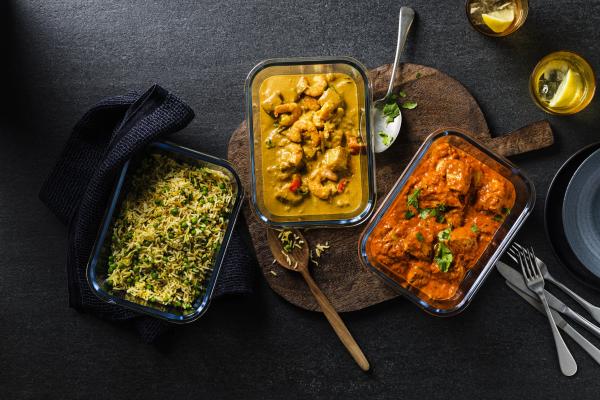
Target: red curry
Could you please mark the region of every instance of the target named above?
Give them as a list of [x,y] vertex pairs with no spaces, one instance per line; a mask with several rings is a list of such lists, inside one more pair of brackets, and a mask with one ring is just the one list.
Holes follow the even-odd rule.
[[408,286],[416,287],[426,297],[437,300],[449,299],[454,296],[467,271],[472,268],[489,243],[515,203],[515,190],[513,184],[493,169],[461,150],[447,143],[438,141],[434,143],[391,206],[375,228],[367,244],[367,251],[370,258],[401,279]]

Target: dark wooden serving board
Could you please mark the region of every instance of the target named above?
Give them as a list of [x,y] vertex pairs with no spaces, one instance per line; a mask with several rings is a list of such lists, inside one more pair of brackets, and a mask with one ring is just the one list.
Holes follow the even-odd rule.
[[[455,127],[473,133],[474,137],[499,154],[510,156],[550,146],[553,142],[553,135],[548,121],[539,121],[508,134],[492,138],[484,116],[474,98],[458,81],[433,68],[412,64],[402,64],[395,84],[397,90],[402,89],[407,95],[406,100],[417,101],[418,107],[412,110],[402,110],[403,120],[401,134],[394,144],[386,152],[376,155],[377,204],[384,198],[427,135],[441,127]],[[338,311],[342,312],[358,310],[398,296],[376,276],[361,265],[358,255],[358,239],[364,225],[352,228],[324,229],[313,229],[305,231],[305,236],[311,247],[318,243],[330,242],[330,248],[319,261],[320,265],[312,268],[313,277]],[[304,309],[318,311],[318,307],[300,274],[286,270],[274,263],[267,243],[266,226],[258,220],[250,205],[250,175],[249,142],[245,124],[243,122],[233,134],[229,143],[228,158],[235,166],[240,175],[247,195],[243,209],[258,260],[265,278],[273,290],[288,301]],[[385,65],[369,71],[375,99],[382,97],[386,91],[391,69],[391,65]]]

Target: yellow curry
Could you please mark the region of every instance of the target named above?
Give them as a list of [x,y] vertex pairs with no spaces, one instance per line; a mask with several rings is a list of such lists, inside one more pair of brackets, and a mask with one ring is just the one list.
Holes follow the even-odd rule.
[[283,216],[338,214],[352,213],[358,209],[362,202],[361,157],[366,157],[359,131],[359,109],[357,85],[349,75],[338,73],[329,74],[277,75],[269,77],[262,83],[259,94],[261,109],[260,113],[263,190],[264,204],[272,214]]

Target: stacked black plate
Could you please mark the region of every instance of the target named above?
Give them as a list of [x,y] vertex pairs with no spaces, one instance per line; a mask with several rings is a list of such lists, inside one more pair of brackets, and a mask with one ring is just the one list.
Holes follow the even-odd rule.
[[545,206],[545,219],[546,231],[555,253],[564,265],[577,277],[591,287],[600,290],[600,142],[583,148],[568,159],[561,167],[555,176],[550,186]]

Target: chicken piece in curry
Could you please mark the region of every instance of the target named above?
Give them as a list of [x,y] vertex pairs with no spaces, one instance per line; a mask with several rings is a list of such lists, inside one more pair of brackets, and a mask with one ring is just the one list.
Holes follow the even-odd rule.
[[265,206],[274,214],[289,216],[351,213],[358,209],[362,202],[361,157],[365,157],[365,147],[359,134],[359,109],[357,85],[349,75],[338,73],[301,75],[277,75],[267,78],[260,87],[263,193]]
[[426,299],[449,300],[455,295],[467,271],[473,267],[514,205],[516,196],[513,184],[493,169],[461,150],[444,141],[437,141],[432,146],[374,230],[367,244],[367,250],[369,257],[403,282],[405,286],[416,288]]

